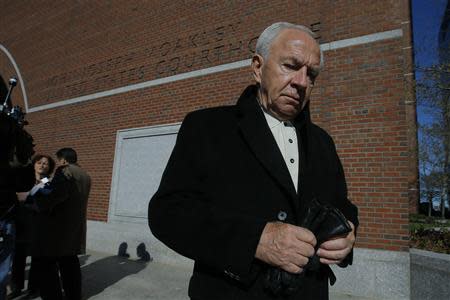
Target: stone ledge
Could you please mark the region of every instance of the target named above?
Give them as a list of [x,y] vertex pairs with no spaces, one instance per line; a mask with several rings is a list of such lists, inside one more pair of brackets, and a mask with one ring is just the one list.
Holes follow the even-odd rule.
[[410,249],[411,263],[411,299],[415,300],[440,299],[448,299],[450,295],[450,255],[446,254],[438,253],[417,249]]
[[334,265],[332,268],[336,275],[338,281],[329,290],[337,293],[350,295],[357,298],[387,299],[391,300],[393,299],[404,300],[409,299],[410,293],[410,264],[409,253],[405,252],[401,252],[371,249],[355,248],[353,265],[346,268],[340,268]]

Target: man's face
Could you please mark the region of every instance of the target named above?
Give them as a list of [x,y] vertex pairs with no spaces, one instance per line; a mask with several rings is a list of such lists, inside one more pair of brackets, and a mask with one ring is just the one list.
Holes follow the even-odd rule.
[[293,120],[302,110],[308,102],[314,83],[315,79],[319,72],[320,66],[320,48],[316,41],[306,33],[295,29],[285,29],[273,40],[267,60],[256,54],[252,60],[252,65],[254,77],[260,87],[258,96],[261,104],[267,112],[280,120]]
[[57,167],[64,166],[68,165],[68,162],[63,158],[58,158],[57,157],[56,162]]

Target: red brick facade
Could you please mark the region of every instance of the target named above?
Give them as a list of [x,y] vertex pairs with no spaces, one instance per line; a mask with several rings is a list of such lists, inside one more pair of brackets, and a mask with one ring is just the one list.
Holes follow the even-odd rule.
[[[79,151],[80,163],[93,177],[93,185],[87,215],[92,220],[106,221],[107,217],[117,130],[178,122],[190,111],[200,108],[234,103],[244,87],[252,82],[249,69],[244,67],[152,86],[131,91],[46,109],[46,105],[153,80],[243,60],[250,58],[258,35],[267,25],[280,20],[310,25],[318,32],[320,44],[325,44],[380,33],[400,30],[401,36],[365,42],[360,38],[357,44],[325,51],[325,68],[319,77],[312,99],[314,121],[324,127],[334,138],[347,175],[350,199],[359,207],[361,224],[358,234],[358,247],[397,250],[408,250],[408,213],[415,210],[417,199],[417,176],[415,108],[412,85],[412,59],[409,0],[354,1],[308,0],[292,1],[175,1],[53,1],[9,2],[3,4],[0,22],[0,45],[10,53],[19,68],[28,99],[28,129],[35,138],[38,152],[53,154],[59,147],[70,146]],[[0,51],[0,74],[6,80],[16,72],[5,51]],[[23,96],[19,86],[13,94],[13,101],[24,106]]]

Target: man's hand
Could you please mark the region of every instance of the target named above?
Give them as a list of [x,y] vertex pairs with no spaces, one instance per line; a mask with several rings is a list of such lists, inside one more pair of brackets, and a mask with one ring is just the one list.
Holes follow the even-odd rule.
[[22,202],[26,200],[29,194],[29,192],[18,192],[16,193],[17,195],[18,200]]
[[300,273],[308,262],[310,257],[314,256],[314,247],[316,244],[316,239],[312,232],[305,228],[279,222],[271,222],[266,224],[257,247],[255,257],[273,266],[277,266],[286,271],[292,273]]
[[348,221],[352,229],[353,230],[344,237],[340,237],[329,240],[321,244],[316,254],[320,257],[320,262],[324,264],[337,264],[343,261],[343,260],[350,252],[355,242],[355,227],[352,222]]

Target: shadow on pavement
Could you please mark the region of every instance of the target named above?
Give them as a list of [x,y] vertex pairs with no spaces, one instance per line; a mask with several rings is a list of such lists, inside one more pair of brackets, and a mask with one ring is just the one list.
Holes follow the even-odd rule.
[[80,266],[83,267],[89,259],[89,257],[92,255],[86,254],[82,255],[81,255],[77,258],[79,258]]
[[130,275],[138,273],[147,266],[147,263],[140,260],[136,261],[121,257],[115,256],[110,256],[98,260],[82,267],[82,289],[83,295],[82,300],[87,299],[100,293],[105,289],[122,279]]

